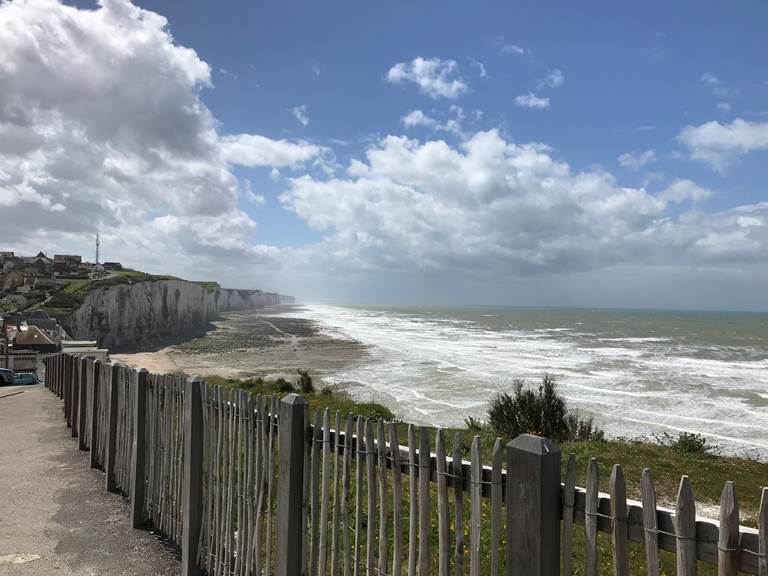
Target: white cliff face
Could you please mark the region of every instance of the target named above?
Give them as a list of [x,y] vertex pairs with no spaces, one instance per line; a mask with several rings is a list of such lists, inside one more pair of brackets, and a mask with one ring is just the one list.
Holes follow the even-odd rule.
[[[83,303],[66,321],[69,333],[74,339],[96,339],[100,345],[107,348],[142,345],[163,338],[174,337],[200,332],[221,312],[260,308],[281,303],[281,295],[257,291],[224,289],[207,290],[199,284],[177,280],[140,282],[129,285],[120,285],[94,289],[86,297]],[[293,300],[288,297],[282,297],[284,302]]]

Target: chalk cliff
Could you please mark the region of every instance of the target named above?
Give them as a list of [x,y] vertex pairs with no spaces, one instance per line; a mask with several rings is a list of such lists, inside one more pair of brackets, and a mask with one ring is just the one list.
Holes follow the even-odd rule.
[[97,288],[92,289],[85,297],[82,304],[64,321],[68,332],[75,339],[96,339],[100,346],[109,348],[135,346],[155,342],[161,339],[199,332],[222,312],[261,308],[282,303],[292,302],[294,298],[255,290],[244,290],[216,288],[182,280],[157,280]]

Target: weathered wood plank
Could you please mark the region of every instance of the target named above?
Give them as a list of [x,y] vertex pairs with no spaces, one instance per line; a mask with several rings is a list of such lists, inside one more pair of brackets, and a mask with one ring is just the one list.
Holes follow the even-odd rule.
[[627,517],[626,494],[626,486],[623,471],[619,464],[614,464],[610,480],[612,530],[613,576],[629,576],[629,557],[627,543]]
[[388,561],[388,498],[387,475],[387,451],[384,422],[379,420],[378,425],[378,459],[379,481],[379,539],[378,562],[378,571],[379,575],[387,573]]
[[500,547],[501,523],[503,503],[502,480],[502,461],[503,455],[501,438],[496,438],[492,455],[491,498],[491,536],[490,547],[491,553],[490,572],[491,576],[498,576],[500,564]]
[[758,565],[759,569],[759,576],[768,576],[768,487],[764,487],[762,492],[759,516],[759,545],[758,549],[759,559]]
[[464,486],[463,477],[463,471],[461,449],[461,436],[459,432],[456,432],[454,440],[453,457],[451,464],[451,471],[454,481],[454,485],[455,523],[454,566],[454,576],[463,576],[464,572],[464,499],[463,490]]
[[376,522],[376,458],[375,447],[373,438],[372,423],[370,419],[365,419],[365,445],[367,481],[367,498],[366,555],[366,576],[373,576],[376,567],[375,550]]
[[310,531],[310,576],[315,576],[319,574],[319,564],[320,550],[319,543],[320,521],[320,483],[322,447],[322,430],[321,425],[322,411],[316,408],[315,415],[315,419],[312,442],[312,457],[311,484],[310,488],[311,492]]
[[321,491],[320,527],[319,544],[318,575],[325,575],[327,568],[327,558],[328,544],[327,540],[328,530],[330,475],[330,412],[329,408],[325,408],[323,415],[322,446]]
[[678,492],[675,513],[675,524],[677,539],[677,576],[695,576],[697,572],[696,559],[696,512],[695,501],[691,485],[688,476],[682,476]]
[[353,572],[354,576],[359,576],[361,565],[360,556],[362,532],[363,500],[363,472],[365,463],[364,428],[364,423],[362,418],[357,418],[356,427],[356,453],[357,459],[355,473],[355,526],[354,549],[352,560]]
[[416,430],[413,424],[408,424],[408,446],[409,468],[409,553],[408,576],[416,576],[417,558],[417,479],[418,465],[416,455]]
[[450,559],[449,554],[450,539],[449,518],[449,507],[447,481],[447,469],[444,430],[438,429],[436,435],[436,457],[437,479],[438,519],[438,576],[448,576],[449,572]]
[[419,465],[418,469],[419,489],[419,546],[418,569],[418,576],[428,576],[429,572],[429,554],[430,520],[430,476],[429,472],[430,468],[430,443],[427,427],[420,427],[419,434]]
[[274,465],[276,426],[276,417],[278,409],[278,398],[274,396],[271,399],[271,410],[268,416],[269,433],[268,434],[267,471],[267,496],[266,500],[267,506],[267,534],[265,566],[265,574],[272,574],[272,552],[274,540],[273,527],[273,503]]
[[721,494],[720,507],[720,530],[718,542],[719,553],[718,558],[718,576],[736,576],[739,563],[739,510],[735,490],[735,484],[731,481],[727,481]]
[[576,472],[576,459],[575,454],[570,453],[566,467],[565,481],[563,491],[563,535],[562,554],[563,576],[572,576],[573,572],[573,533]]
[[647,576],[659,576],[658,529],[656,507],[656,494],[651,471],[647,468],[643,470],[641,480],[641,491],[643,524],[645,539],[646,563],[646,572]]
[[597,576],[598,566],[597,518],[598,508],[599,476],[599,470],[596,458],[590,458],[587,469],[587,496],[585,512],[586,516],[585,521],[586,534],[585,543],[585,572],[586,576]]
[[[339,472],[340,468],[339,463],[341,457],[341,453],[339,449],[338,440],[333,444],[333,501],[331,525],[331,575],[337,576],[339,568],[339,552],[338,529],[340,521],[340,476]],[[337,410],[335,416],[335,430],[338,434],[341,428],[341,413]]]
[[393,483],[393,547],[392,576],[400,576],[402,569],[403,550],[402,547],[402,502],[403,498],[402,489],[402,477],[400,455],[400,449],[396,425],[390,423],[390,446]]
[[343,561],[342,576],[350,576],[351,571],[350,544],[349,507],[350,474],[351,458],[352,449],[353,420],[351,415],[348,415],[346,422],[346,432],[343,442],[343,457],[341,507],[342,517],[342,533]]
[[471,475],[472,479],[471,502],[470,543],[470,576],[480,576],[481,568],[480,548],[481,544],[481,509],[482,467],[480,449],[480,437],[475,435],[471,447]]

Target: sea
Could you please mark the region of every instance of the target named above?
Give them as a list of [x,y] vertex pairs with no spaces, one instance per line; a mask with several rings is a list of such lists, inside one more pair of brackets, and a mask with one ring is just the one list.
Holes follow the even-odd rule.
[[677,434],[682,431],[702,434],[723,453],[768,460],[768,313],[496,307],[428,308],[340,306],[308,303],[292,314],[315,320],[329,336],[358,341],[368,347],[369,355],[362,361],[330,375],[325,380],[344,387],[356,398],[380,401],[408,422],[448,427],[462,424],[467,416],[485,419],[489,400],[498,392],[512,391],[514,379],[523,379],[530,385],[538,384],[545,373],[553,374],[570,407],[593,419],[611,438],[654,439],[654,435]]

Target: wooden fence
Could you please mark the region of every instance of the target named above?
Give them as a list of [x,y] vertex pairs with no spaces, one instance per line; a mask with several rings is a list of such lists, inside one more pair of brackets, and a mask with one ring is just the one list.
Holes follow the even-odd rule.
[[[694,575],[701,564],[713,564],[718,575],[749,574],[768,576],[768,488],[763,488],[758,529],[741,526],[733,482],[724,485],[719,521],[697,517],[690,481],[682,477],[675,511],[657,507],[651,471],[643,471],[640,502],[627,499],[622,467],[613,466],[609,494],[600,493],[597,462],[588,461],[586,489],[575,486],[576,459],[569,456],[562,483],[560,449],[548,440],[524,434],[505,445],[497,439],[488,465],[483,465],[478,437],[470,446],[424,428],[379,422],[318,410],[311,412],[304,398],[291,394],[281,400],[208,385],[201,380],[157,375],[61,354],[46,359],[46,386],[63,399],[65,418],[82,450],[90,450],[91,466],[106,472],[106,488],[130,497],[134,527],[151,526],[182,551],[182,574],[310,576],[395,576],[564,575],[630,574],[630,541],[644,545],[644,574],[659,576],[660,550],[674,553],[678,575]],[[598,538],[610,539],[610,562],[598,557]]]

